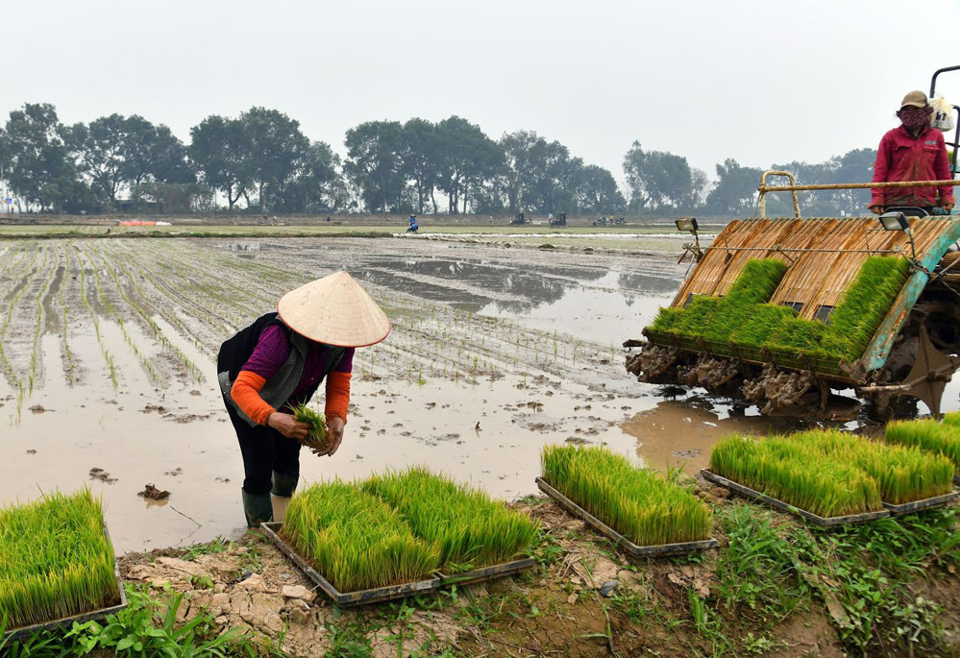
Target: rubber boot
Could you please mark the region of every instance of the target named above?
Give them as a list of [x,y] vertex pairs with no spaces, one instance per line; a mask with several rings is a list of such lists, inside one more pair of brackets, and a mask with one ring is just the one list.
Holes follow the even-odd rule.
[[274,471],[272,475],[272,481],[271,500],[273,511],[273,521],[283,523],[288,504],[297,485],[299,479],[299,475],[291,475],[279,473]]
[[242,490],[242,494],[243,506],[248,528],[259,528],[261,523],[265,522],[269,522],[273,520],[273,513],[270,495],[267,494],[255,495]]

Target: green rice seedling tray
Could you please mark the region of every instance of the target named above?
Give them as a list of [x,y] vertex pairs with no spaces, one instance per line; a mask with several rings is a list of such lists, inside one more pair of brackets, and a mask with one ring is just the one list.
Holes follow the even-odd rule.
[[293,547],[277,534],[283,524],[276,522],[262,523],[261,528],[273,544],[281,551],[340,608],[360,606],[408,597],[431,592],[453,585],[465,585],[513,575],[532,568],[535,564],[534,558],[526,558],[505,563],[477,569],[455,575],[439,574],[433,578],[397,585],[352,592],[341,592],[303,559]]
[[541,491],[554,500],[562,507],[574,515],[579,517],[596,530],[613,540],[617,546],[632,556],[640,558],[649,558],[678,555],[704,550],[717,547],[718,543],[716,539],[649,546],[638,546],[567,497],[538,476],[535,481]]
[[898,505],[891,504],[884,502],[884,507],[890,512],[892,516],[900,516],[921,511],[945,506],[960,499],[960,495],[956,492],[945,494]]
[[888,509],[858,514],[830,517],[822,517],[761,493],[750,488],[718,475],[704,468],[700,473],[706,480],[746,497],[754,499],[787,512],[797,515],[814,524],[823,527],[834,527],[843,525],[864,523],[888,517],[893,515]]
[[[44,622],[10,630],[0,637],[0,647],[12,641],[29,637],[40,631],[47,630],[55,630],[72,627],[74,623],[84,623],[88,621],[98,621],[127,608],[128,602],[117,562],[115,557],[114,568],[120,600],[118,604],[85,613],[59,619],[48,622]],[[111,542],[109,532],[104,525],[104,530],[107,540]]]

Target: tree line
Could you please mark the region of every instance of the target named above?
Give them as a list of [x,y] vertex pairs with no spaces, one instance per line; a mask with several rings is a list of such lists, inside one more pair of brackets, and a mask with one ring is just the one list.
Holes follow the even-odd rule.
[[[0,177],[12,192],[20,212],[81,213],[139,211],[154,208],[169,212],[211,212],[224,203],[227,209],[277,213],[357,212],[382,213],[532,213],[677,215],[701,212],[716,215],[752,214],[761,170],[729,160],[716,166],[716,181],[675,153],[645,150],[635,141],[623,158],[626,196],[609,170],[583,161],[562,144],[526,130],[505,134],[498,140],[491,139],[480,127],[457,115],[435,122],[415,117],[407,121],[368,121],[346,131],[344,144],[347,156],[343,159],[325,142],[309,140],[296,120],[276,110],[256,106],[235,117],[211,115],[190,129],[190,144],[183,143],[166,125],[156,125],[141,116],[113,114],[85,123],[62,124],[52,104],[28,104],[11,112],[0,132]],[[790,163],[782,167],[799,175],[801,182],[867,182],[876,151],[862,148],[820,164]],[[862,193],[832,192],[804,199],[804,213],[837,214],[839,210],[858,213],[866,201]],[[787,199],[769,199],[768,213],[791,209]]]

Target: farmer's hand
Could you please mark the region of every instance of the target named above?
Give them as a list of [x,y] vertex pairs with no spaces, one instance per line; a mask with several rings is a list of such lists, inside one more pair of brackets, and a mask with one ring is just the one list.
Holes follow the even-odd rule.
[[337,416],[331,416],[328,420],[327,429],[330,440],[330,448],[326,455],[331,456],[336,452],[339,447],[343,437],[345,423],[343,419]]
[[953,202],[950,202],[946,203],[941,203],[941,208],[948,213],[951,212],[954,207],[954,203]]
[[883,213],[883,206],[881,205],[871,205],[869,208],[873,214],[875,214],[879,215]]
[[293,415],[280,412],[274,412],[268,417],[267,426],[275,429],[287,438],[296,439],[305,439],[308,437],[310,426],[305,423],[296,421]]

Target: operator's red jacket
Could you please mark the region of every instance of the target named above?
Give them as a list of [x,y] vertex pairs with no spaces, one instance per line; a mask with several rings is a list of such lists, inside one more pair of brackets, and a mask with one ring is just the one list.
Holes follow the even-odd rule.
[[[915,139],[901,126],[886,133],[880,142],[872,182],[948,180],[952,178],[943,135],[939,129],[929,127]],[[889,188],[873,189],[870,205],[893,206],[891,205],[929,207],[953,202],[953,187]]]

